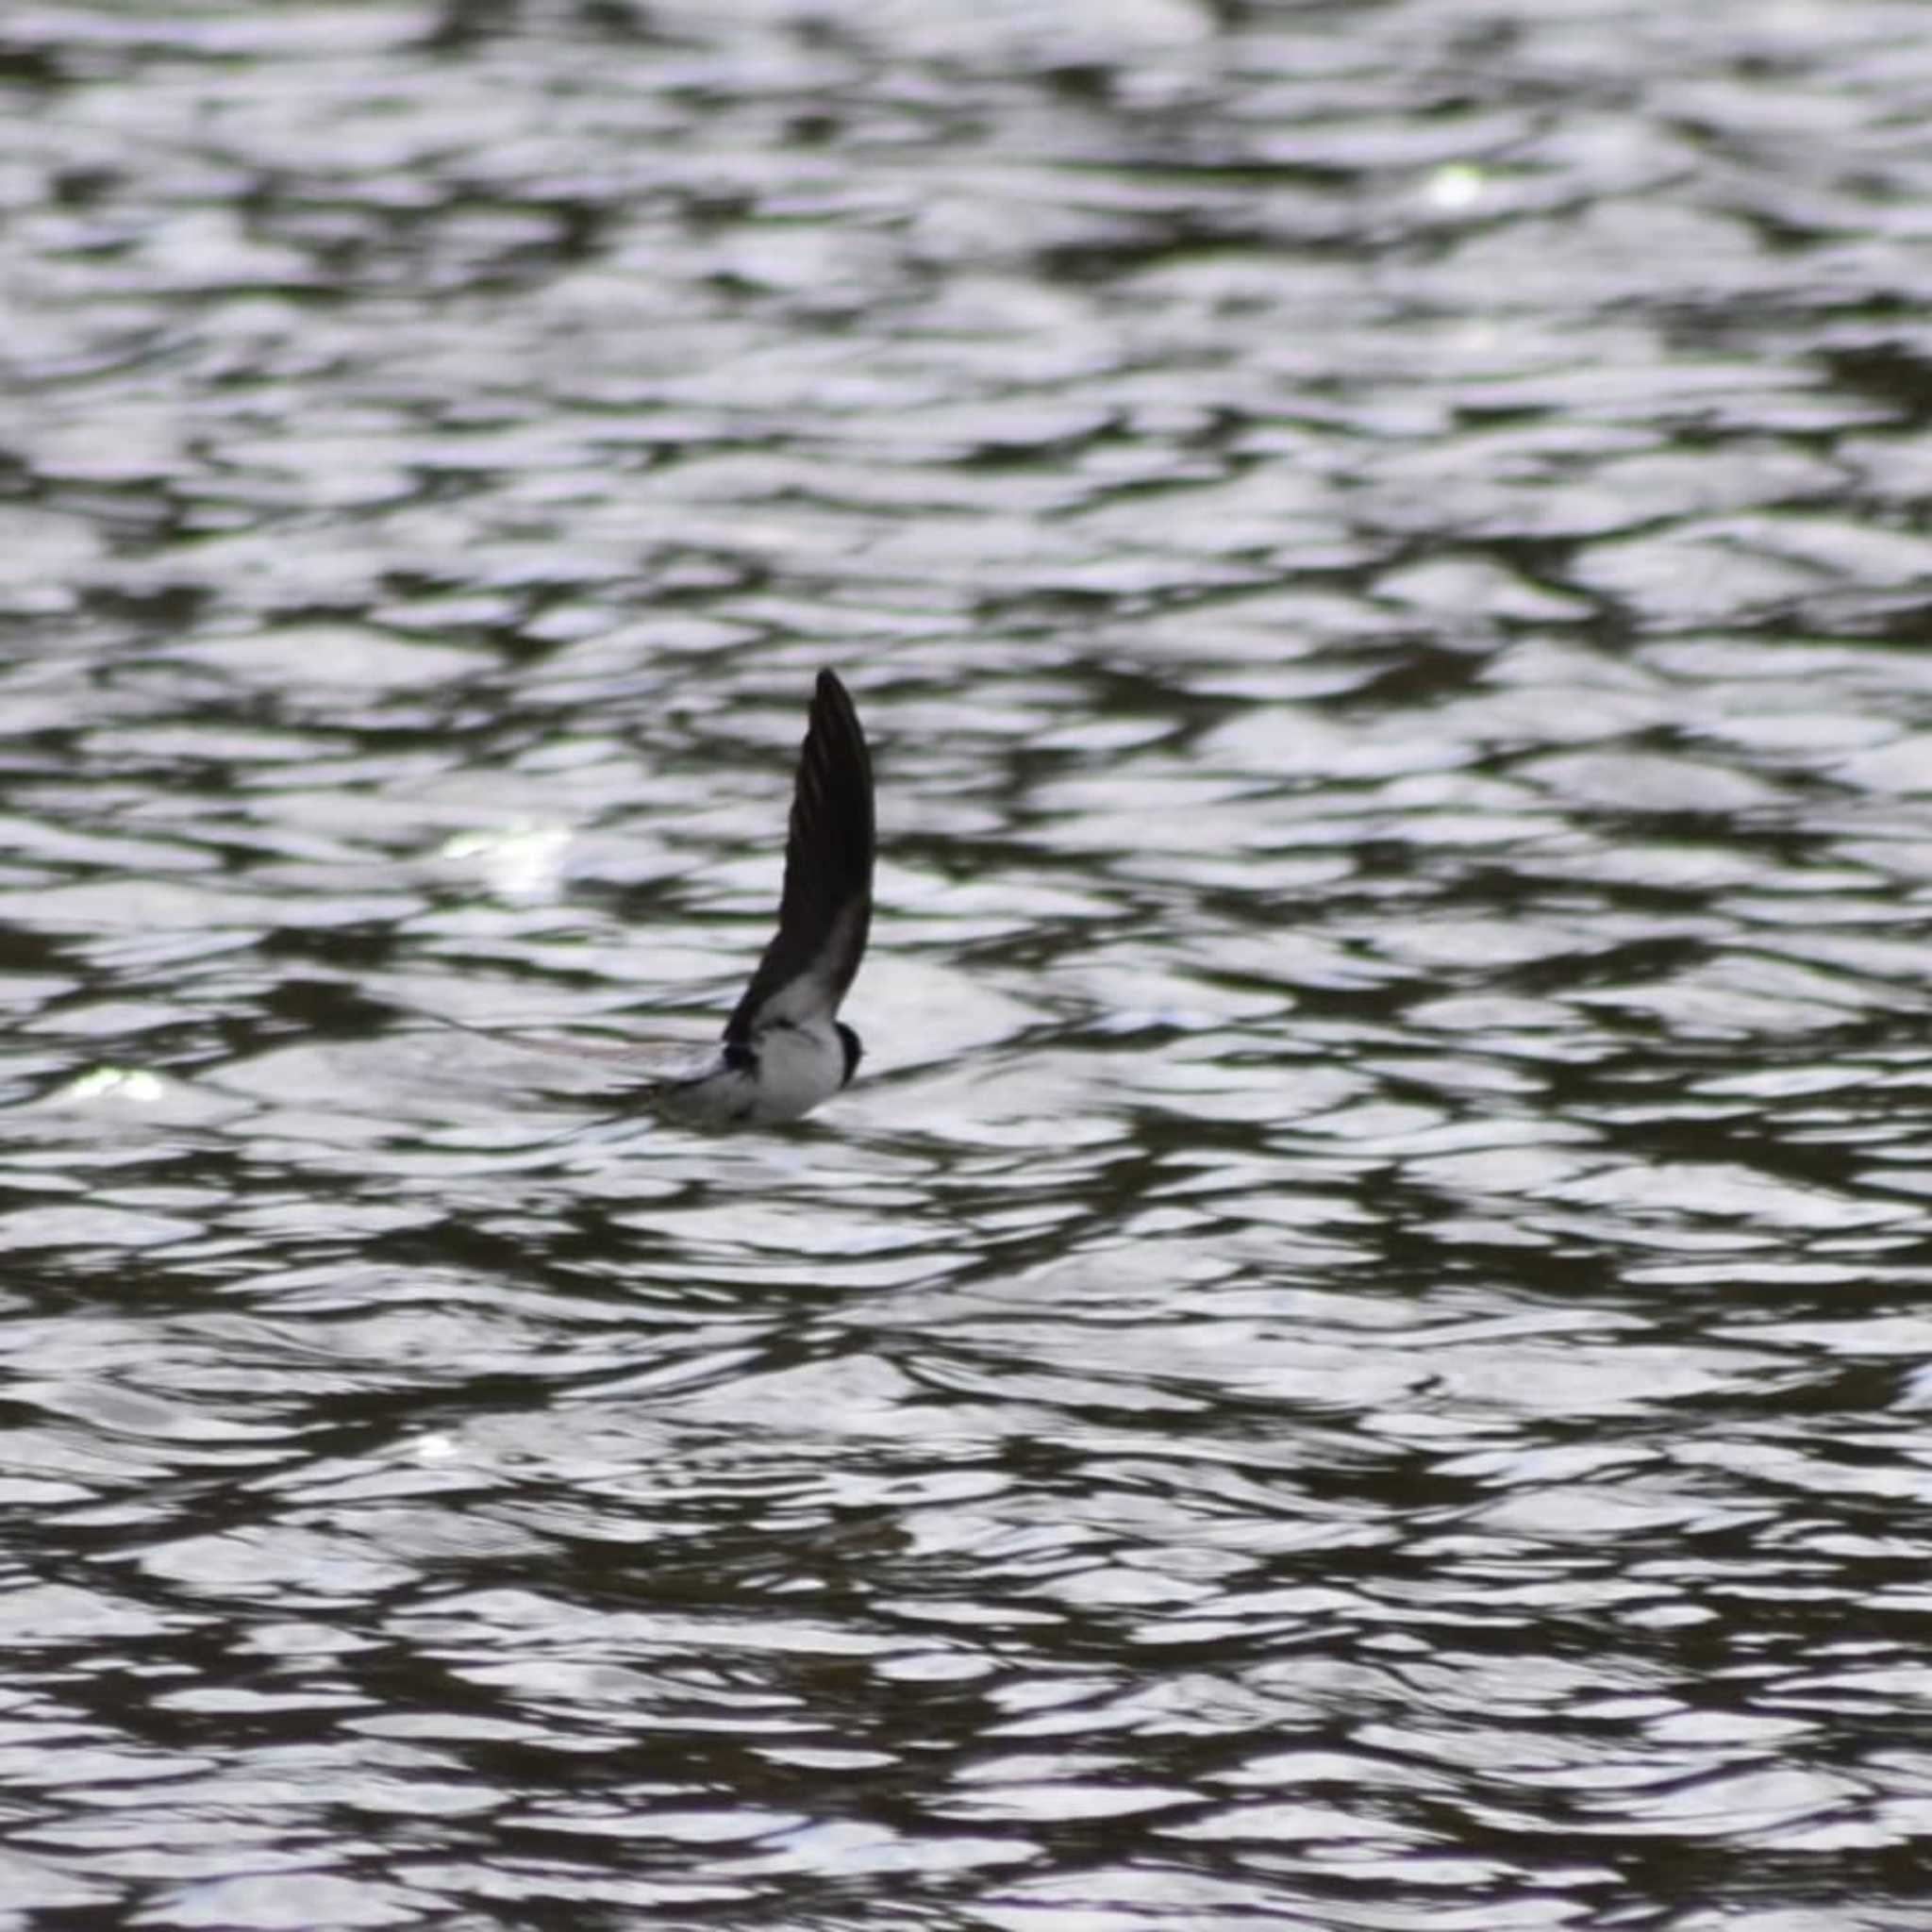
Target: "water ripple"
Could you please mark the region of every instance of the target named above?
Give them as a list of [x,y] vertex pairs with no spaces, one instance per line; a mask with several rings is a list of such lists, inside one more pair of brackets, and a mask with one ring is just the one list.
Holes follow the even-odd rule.
[[[1931,1502],[1924,891],[1932,870],[1932,683],[1924,599],[1923,34],[1899,0],[1690,16],[1665,7],[1097,8],[491,3],[160,15],[80,0],[0,22],[9,413],[0,519],[0,970],[12,1004],[0,1133],[0,1497],[16,1526],[0,1576],[0,1897],[49,1926],[679,1925],[1188,1928],[1902,1927],[1932,1812],[1923,1632]],[[851,1012],[869,1048],[861,1082],[795,1134],[706,1143],[635,1117],[621,1067],[545,1045],[708,1035],[765,939],[803,692],[830,661],[858,693],[881,773],[879,918]]]

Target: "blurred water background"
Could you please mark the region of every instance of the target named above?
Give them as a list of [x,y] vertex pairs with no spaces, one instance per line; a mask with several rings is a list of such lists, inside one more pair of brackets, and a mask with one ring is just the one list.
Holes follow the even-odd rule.
[[[0,1924],[43,1931],[369,1927],[991,1932],[1890,1932],[1924,1925],[1932,1801],[1932,12],[1915,0],[467,0],[234,6],[10,0],[0,17]],[[700,1036],[727,1010],[766,933],[804,700],[827,662],[858,694],[880,771],[880,916],[849,1013],[870,1048],[862,1083],[797,1131],[719,1142],[656,1128],[511,1038]]]

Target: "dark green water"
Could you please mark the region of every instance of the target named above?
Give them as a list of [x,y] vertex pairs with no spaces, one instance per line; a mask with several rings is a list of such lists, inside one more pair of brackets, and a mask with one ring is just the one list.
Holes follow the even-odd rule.
[[[1093,1932],[1914,1932],[1932,1817],[1932,1069],[1931,17],[1921,5],[1394,4],[290,4],[37,6],[0,18],[0,1928]],[[848,1010],[870,1048],[862,1083],[795,1133],[713,1143],[631,1120],[501,1035],[700,1033],[727,1011],[765,936],[803,702],[821,663],[843,670],[874,739],[884,848],[873,949]]]

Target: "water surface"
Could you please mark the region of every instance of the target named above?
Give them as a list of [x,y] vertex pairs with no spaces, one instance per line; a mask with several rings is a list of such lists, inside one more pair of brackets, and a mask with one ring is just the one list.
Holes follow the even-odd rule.
[[[1644,3],[790,8],[777,1],[14,8],[1,25],[0,963],[10,1021],[0,1054],[0,1923],[41,1927],[621,1927],[1880,1932],[1924,1925],[1932,1535],[1932,597],[1927,546],[1932,42],[1920,8],[1874,0],[1692,10]],[[701,1038],[727,1012],[766,934],[803,704],[822,663],[842,669],[874,736],[884,845],[873,949],[848,1011],[869,1045],[862,1083],[795,1132],[708,1142],[634,1118],[608,1074],[518,1048],[518,1035]]]

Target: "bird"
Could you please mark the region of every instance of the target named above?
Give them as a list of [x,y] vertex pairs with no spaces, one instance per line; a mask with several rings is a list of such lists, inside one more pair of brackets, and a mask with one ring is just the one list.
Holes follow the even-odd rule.
[[653,1069],[643,1096],[654,1110],[678,1124],[709,1132],[780,1124],[804,1116],[850,1084],[864,1054],[858,1032],[836,1016],[858,971],[871,927],[875,841],[874,777],[869,749],[854,702],[835,671],[819,671],[795,774],[777,927],[714,1048]]

